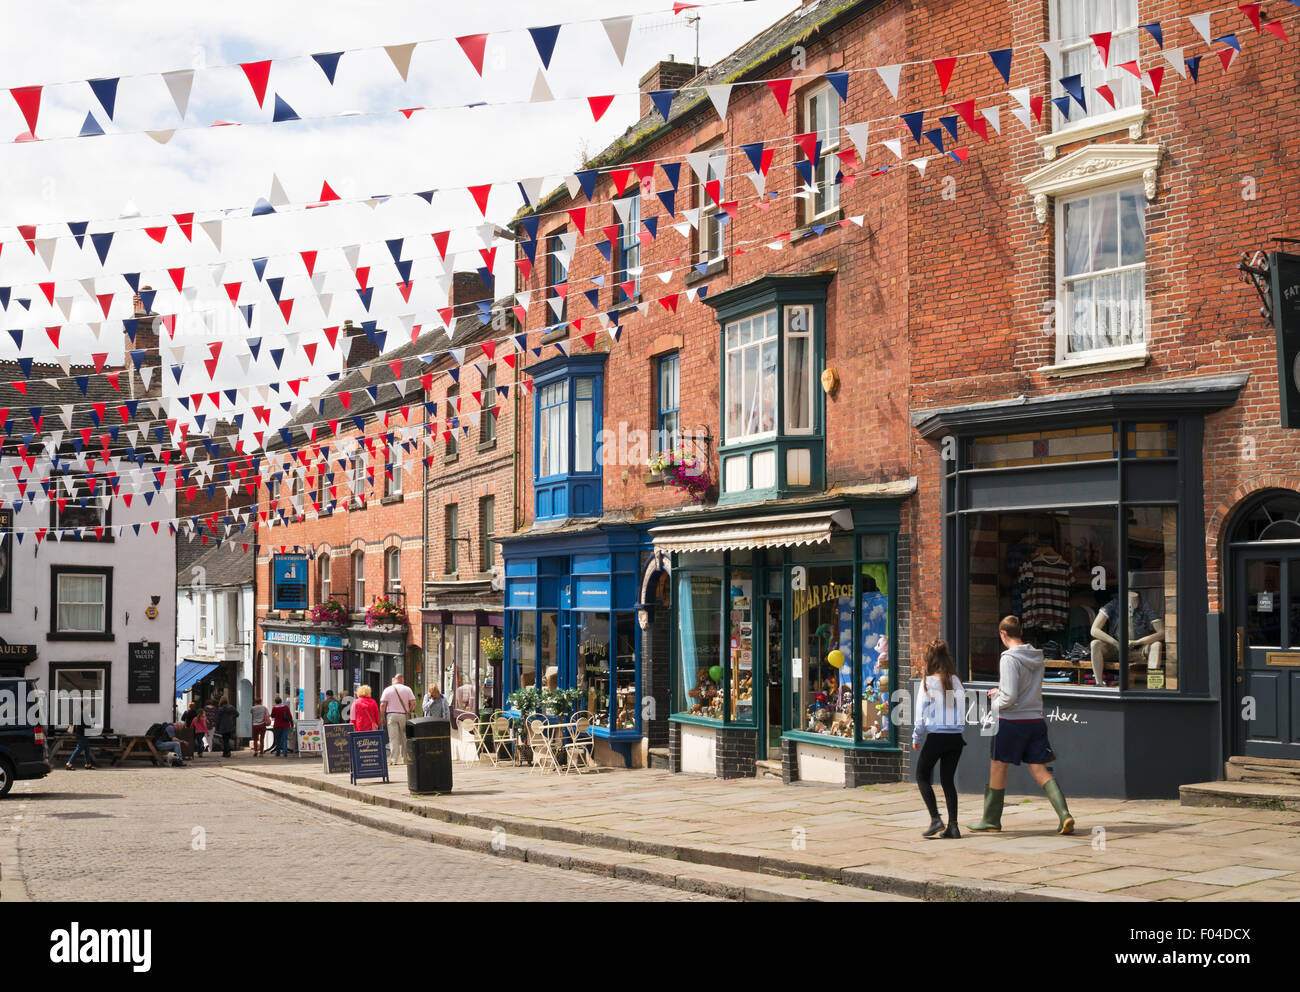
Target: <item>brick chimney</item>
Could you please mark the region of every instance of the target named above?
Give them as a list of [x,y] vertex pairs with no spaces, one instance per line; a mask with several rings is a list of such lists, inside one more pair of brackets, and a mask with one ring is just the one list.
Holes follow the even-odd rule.
[[342,337],[351,341],[345,364],[345,371],[350,371],[359,366],[374,362],[380,356],[380,350],[377,344],[370,339],[361,328],[355,326],[350,319],[345,321],[341,330]]
[[[133,296],[133,316],[137,323],[134,341],[124,332],[124,345],[123,368],[128,371],[128,379],[131,399],[154,399],[162,396],[162,360],[157,316],[145,308],[139,294]],[[135,374],[135,364],[130,352],[134,350],[144,350],[140,374]],[[140,376],[146,367],[152,368],[147,391],[141,389]],[[143,290],[150,291],[152,287],[144,285]]]
[[677,62],[674,56],[670,54],[667,61],[662,61],[656,64],[640,79],[639,88],[641,95],[640,109],[642,118],[655,109],[649,94],[656,91],[679,89],[697,74],[694,64]]

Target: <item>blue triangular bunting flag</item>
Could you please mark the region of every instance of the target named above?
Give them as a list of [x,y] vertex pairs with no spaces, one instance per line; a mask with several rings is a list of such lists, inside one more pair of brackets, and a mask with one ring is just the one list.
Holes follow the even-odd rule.
[[1143,29],[1147,31],[1161,49],[1163,49],[1163,34],[1161,25],[1158,21],[1149,24],[1143,25]]
[[669,120],[671,109],[671,105],[676,94],[676,90],[662,90],[658,91],[653,91],[648,95],[656,109],[665,122]]
[[286,121],[299,120],[299,116],[287,102],[277,93],[275,96],[273,115],[273,122],[282,122]]
[[921,139],[924,115],[924,110],[904,114],[900,116],[911,132],[915,141],[919,143]]
[[343,52],[322,53],[314,54],[312,57],[320,67],[326,76],[330,84],[333,85],[335,81],[335,76],[340,59]]
[[849,78],[849,72],[834,72],[825,74],[825,78],[835,90],[839,96],[842,102],[847,101],[847,93]]
[[555,45],[557,40],[561,25],[557,24],[543,27],[532,27],[528,29],[539,55],[544,68],[549,68]]
[[1009,49],[992,50],[987,53],[989,57],[1006,83],[1009,84],[1010,80],[1011,65],[1013,54],[1013,49]]
[[79,222],[68,222],[67,226],[76,241],[79,248],[83,248],[85,235],[88,225],[88,221],[81,221]]
[[[114,232],[109,232],[95,233],[90,235],[93,247],[102,265],[106,263],[106,258],[114,237]],[[136,280],[136,290],[138,293],[138,274]]]
[[589,169],[576,172],[575,175],[588,202],[592,200],[598,175],[598,170],[594,169]]

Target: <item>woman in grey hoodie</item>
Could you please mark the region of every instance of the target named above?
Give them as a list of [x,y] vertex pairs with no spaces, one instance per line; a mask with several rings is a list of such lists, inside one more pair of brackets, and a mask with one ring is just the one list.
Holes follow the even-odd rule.
[[1008,615],[999,623],[999,634],[1005,649],[1001,656],[999,687],[989,690],[997,731],[993,741],[989,781],[984,798],[984,814],[980,822],[967,826],[974,832],[1000,832],[1008,765],[1025,762],[1036,783],[1043,788],[1059,818],[1058,834],[1072,834],[1075,824],[1061,789],[1046,764],[1054,759],[1042,711],[1042,684],[1044,663],[1042,651],[1024,643],[1020,619]]

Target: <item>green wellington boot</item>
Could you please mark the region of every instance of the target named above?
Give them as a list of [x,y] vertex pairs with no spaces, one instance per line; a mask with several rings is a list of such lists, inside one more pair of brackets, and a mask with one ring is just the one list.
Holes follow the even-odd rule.
[[968,825],[968,829],[974,832],[1000,832],[1001,828],[1000,822],[1004,801],[1005,789],[993,789],[986,786],[984,797],[984,815],[978,823]]
[[1065,797],[1056,779],[1052,777],[1043,786],[1044,790],[1058,816],[1060,821],[1057,833],[1063,835],[1072,834],[1074,830],[1075,820],[1069,811]]

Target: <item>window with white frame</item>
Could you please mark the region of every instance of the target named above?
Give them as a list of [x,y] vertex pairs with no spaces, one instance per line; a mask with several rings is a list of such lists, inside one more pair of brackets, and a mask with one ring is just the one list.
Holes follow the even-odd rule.
[[317,465],[316,492],[316,502],[320,508],[319,512],[323,515],[327,515],[331,512],[329,503],[327,499],[328,495],[328,490],[326,474],[327,470],[327,466],[323,465]]
[[319,602],[323,603],[331,599],[331,558],[327,551],[319,557],[318,562]]
[[732,444],[772,435],[776,430],[777,407],[777,373],[778,323],[777,310],[773,309],[726,324],[725,331],[725,400],[726,406],[725,443]]
[[386,588],[388,592],[400,592],[402,588],[401,563],[401,552],[399,548],[392,548],[387,551],[385,556]]
[[208,595],[203,589],[196,591],[196,647],[206,647],[210,642],[209,612]]
[[359,445],[352,455],[350,483],[354,502],[359,504],[365,492],[366,478],[366,456],[364,451]]
[[805,99],[805,130],[816,134],[819,145],[819,158],[813,173],[816,188],[809,202],[809,221],[815,220],[833,213],[840,208],[840,189],[836,181],[839,172],[838,151],[840,139],[839,95],[828,85],[814,90]]
[[618,260],[619,283],[631,283],[631,296],[626,295],[626,289],[621,289],[624,299],[635,297],[639,292],[639,271],[641,263],[641,241],[639,235],[641,212],[639,194],[625,198],[626,220],[619,223],[619,242],[617,246]]
[[707,178],[696,186],[696,204],[700,211],[697,232],[697,262],[709,263],[722,258],[724,251],[724,224],[719,220],[720,207],[707,192],[707,184],[716,181],[718,185],[718,201],[725,199],[725,155],[714,155],[721,150],[718,145],[710,151],[710,156],[705,173]]
[[107,572],[84,573],[73,571],[58,571],[54,574],[56,603],[54,632],[58,634],[88,634],[95,635],[108,633],[108,598],[111,578]]
[[482,384],[479,443],[484,446],[492,444],[496,438],[496,418],[494,414],[497,404],[496,369],[494,365],[490,365],[482,375]]
[[102,537],[96,537],[94,528],[107,528],[111,523],[111,511],[106,504],[112,502],[101,495],[92,492],[88,481],[85,477],[65,478],[60,483],[63,495],[58,495],[60,487],[52,487],[50,503],[51,513],[51,528],[62,532],[62,539],[100,540],[112,541],[111,531],[102,531]]
[[357,550],[351,555],[352,571],[352,583],[353,597],[352,610],[357,611],[365,609],[365,554],[363,550]]
[[[1124,63],[1137,60],[1139,53],[1139,33],[1137,0],[1054,0],[1054,38],[1061,40],[1061,78],[1079,75],[1087,106],[1086,113],[1071,99],[1069,121],[1059,114],[1053,114],[1054,130],[1061,130],[1077,123],[1141,105],[1141,81],[1131,73],[1118,67]],[[1103,64],[1101,54],[1091,35],[1111,32],[1108,65]],[[1114,107],[1096,92],[1096,87],[1105,84],[1114,98]],[[1052,80],[1053,96],[1063,96],[1067,93],[1057,80]]]
[[458,453],[460,425],[459,420],[459,387],[454,385],[448,388],[445,398],[446,416],[446,427],[444,456],[449,459],[456,457]]
[[1141,184],[1092,192],[1057,200],[1058,258],[1058,283],[1064,326],[1058,351],[1058,359],[1143,344],[1146,340],[1145,301],[1145,198]]
[[546,478],[567,474],[569,449],[568,436],[569,429],[568,416],[569,395],[567,378],[544,386],[538,390],[539,452],[537,478]]
[[400,496],[403,491],[402,472],[403,468],[402,461],[403,452],[399,446],[385,446],[388,453],[388,465],[384,475],[385,480],[384,491],[385,497],[393,497]]

